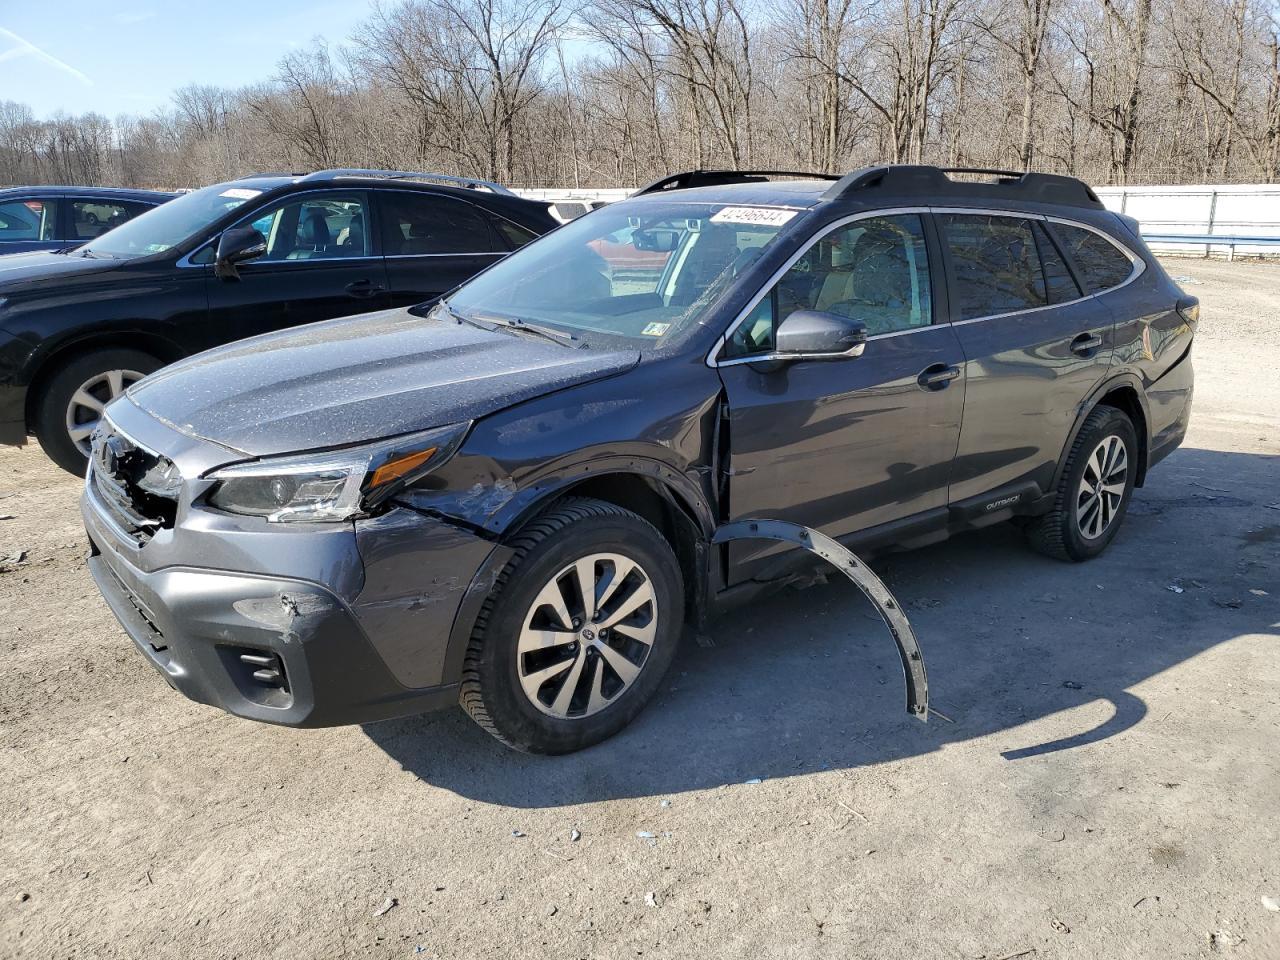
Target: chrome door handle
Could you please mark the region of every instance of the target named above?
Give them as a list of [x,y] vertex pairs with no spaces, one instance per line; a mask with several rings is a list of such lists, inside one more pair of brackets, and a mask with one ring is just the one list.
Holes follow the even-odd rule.
[[1075,338],[1071,343],[1070,348],[1072,352],[1082,356],[1088,356],[1101,347],[1103,343],[1102,337],[1096,334],[1082,333]]
[[922,388],[929,390],[942,390],[953,380],[959,377],[961,373],[959,366],[950,366],[942,364],[932,364],[919,374],[917,381]]

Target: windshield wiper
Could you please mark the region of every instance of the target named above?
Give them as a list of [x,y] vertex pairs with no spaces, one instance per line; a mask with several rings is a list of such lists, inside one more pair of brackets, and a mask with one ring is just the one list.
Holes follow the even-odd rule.
[[567,345],[571,342],[577,341],[578,338],[571,334],[551,327],[533,323],[519,318],[498,317],[490,315],[479,315],[476,319],[482,319],[504,328],[532,333],[547,339]]

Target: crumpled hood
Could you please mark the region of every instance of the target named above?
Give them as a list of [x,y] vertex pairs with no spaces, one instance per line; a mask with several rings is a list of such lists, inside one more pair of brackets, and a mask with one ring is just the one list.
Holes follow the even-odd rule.
[[402,309],[338,319],[254,338],[204,352],[166,368],[129,388],[128,395],[136,405],[179,431],[255,457],[359,443],[480,417],[549,392],[626,370],[638,363],[638,353],[585,350],[502,331],[488,331],[447,320],[425,319]]

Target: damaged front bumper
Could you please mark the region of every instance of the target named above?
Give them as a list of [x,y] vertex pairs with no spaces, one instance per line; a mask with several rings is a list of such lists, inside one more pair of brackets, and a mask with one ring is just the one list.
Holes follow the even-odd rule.
[[[419,713],[456,703],[460,669],[449,655],[454,623],[476,572],[495,549],[494,543],[470,531],[406,508],[394,507],[381,516],[346,523],[274,524],[260,518],[238,517],[200,506],[199,481],[191,481],[168,520],[143,535],[128,528],[91,468],[80,506],[90,545],[89,568],[110,607],[140,651],[173,687],[192,699],[255,720],[297,726],[322,726],[364,722]],[[196,440],[182,440],[142,412],[117,403],[111,410],[114,426],[145,448],[166,450],[187,477],[199,477],[228,456],[227,450]]]

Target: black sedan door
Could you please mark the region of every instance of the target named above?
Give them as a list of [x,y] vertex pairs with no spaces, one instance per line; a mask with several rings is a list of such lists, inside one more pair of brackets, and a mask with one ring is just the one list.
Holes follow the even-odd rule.
[[[279,329],[379,309],[389,306],[385,268],[374,248],[366,225],[370,222],[366,191],[318,191],[288,198],[247,219],[268,241],[265,255],[238,266],[239,279],[219,279],[208,269],[209,322],[225,342]],[[192,262],[212,262],[212,248],[205,248]]]
[[[951,325],[933,323],[933,304],[941,298],[932,285],[930,257],[921,215],[913,213],[855,219],[833,229],[802,254],[731,334],[717,363],[730,407],[729,519],[765,518],[787,520],[839,537],[910,517],[942,525],[948,484],[960,429],[964,395],[963,354]],[[870,339],[858,358],[761,363],[751,357],[771,352],[775,324],[799,309],[821,310],[864,321]],[[740,540],[729,545],[731,582],[760,575],[779,545]]]
[[453,197],[422,191],[400,190],[379,190],[376,194],[381,245],[385,259],[392,306],[411,305],[439,297],[502,257],[508,250],[486,212],[475,205]]

